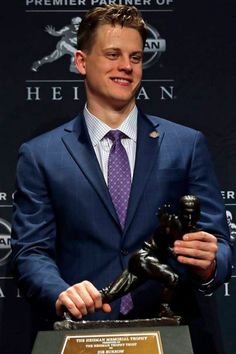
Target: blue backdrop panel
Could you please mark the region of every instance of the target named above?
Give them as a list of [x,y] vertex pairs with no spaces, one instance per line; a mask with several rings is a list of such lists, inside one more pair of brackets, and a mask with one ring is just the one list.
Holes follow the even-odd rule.
[[[89,7],[109,3],[104,0],[30,0],[21,1],[13,0],[1,4],[0,19],[1,36],[0,99],[0,160],[1,164],[0,179],[0,352],[6,354],[29,354],[34,330],[35,319],[28,304],[20,295],[10,270],[10,236],[12,203],[17,152],[21,143],[74,117],[83,106],[85,101],[82,77],[74,70],[72,57],[75,50],[75,35],[76,25]],[[235,14],[236,6],[234,0],[214,1],[209,0],[204,2],[178,0],[130,0],[129,4],[137,5],[148,24],[148,41],[145,49],[143,82],[137,97],[139,106],[147,113],[155,114],[200,130],[207,136],[226,207],[232,241],[236,236],[236,176],[235,65],[236,42],[235,37]],[[235,300],[236,292],[236,274],[234,268],[232,280],[219,289],[213,299],[206,299],[206,302],[214,303],[219,316],[225,353],[235,354],[236,340],[234,333],[236,314]]]

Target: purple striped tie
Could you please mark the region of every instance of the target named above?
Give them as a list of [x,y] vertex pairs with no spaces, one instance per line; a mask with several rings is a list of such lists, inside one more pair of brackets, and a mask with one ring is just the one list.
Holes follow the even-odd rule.
[[108,132],[107,137],[113,141],[113,144],[110,151],[108,162],[108,186],[110,194],[118,216],[122,228],[124,228],[131,186],[131,175],[128,157],[125,149],[121,142],[121,138],[126,138],[127,136],[119,130],[112,130]]
[[[125,149],[121,142],[121,138],[128,138],[125,134],[118,130],[110,130],[106,136],[112,140],[113,144],[110,151],[108,162],[108,186],[110,194],[118,216],[122,228],[124,228],[126,217],[130,193],[131,185],[131,175],[128,157]],[[133,308],[133,304],[130,292],[121,298],[120,312],[125,315]]]

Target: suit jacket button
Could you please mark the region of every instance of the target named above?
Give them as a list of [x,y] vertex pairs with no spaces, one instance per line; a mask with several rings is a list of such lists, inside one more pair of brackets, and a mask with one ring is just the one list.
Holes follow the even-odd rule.
[[127,256],[129,252],[125,249],[121,249],[121,254]]

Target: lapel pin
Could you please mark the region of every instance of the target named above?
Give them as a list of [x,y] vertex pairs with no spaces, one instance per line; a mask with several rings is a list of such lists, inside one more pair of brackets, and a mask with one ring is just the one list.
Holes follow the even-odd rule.
[[157,131],[152,131],[151,133],[150,131],[149,137],[154,138],[154,139],[160,136],[160,133]]

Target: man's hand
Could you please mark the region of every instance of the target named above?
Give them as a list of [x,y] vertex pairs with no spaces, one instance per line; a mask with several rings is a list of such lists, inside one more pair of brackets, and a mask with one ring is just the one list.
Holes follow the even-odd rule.
[[203,231],[198,232],[190,233],[183,235],[183,240],[179,240],[175,241],[173,250],[177,257],[177,259],[180,263],[188,265],[192,267],[194,273],[204,282],[208,281],[213,277],[216,265],[215,259],[218,247],[217,246],[217,238],[213,235]]
[[105,312],[110,312],[112,307],[108,304],[103,304],[101,295],[99,291],[95,288],[93,284],[88,281],[84,281],[74,285],[70,287],[66,290],[61,293],[60,294],[55,304],[56,308],[56,312],[58,316],[62,316],[66,308],[73,317],[80,319],[89,313],[92,313],[99,309]]

